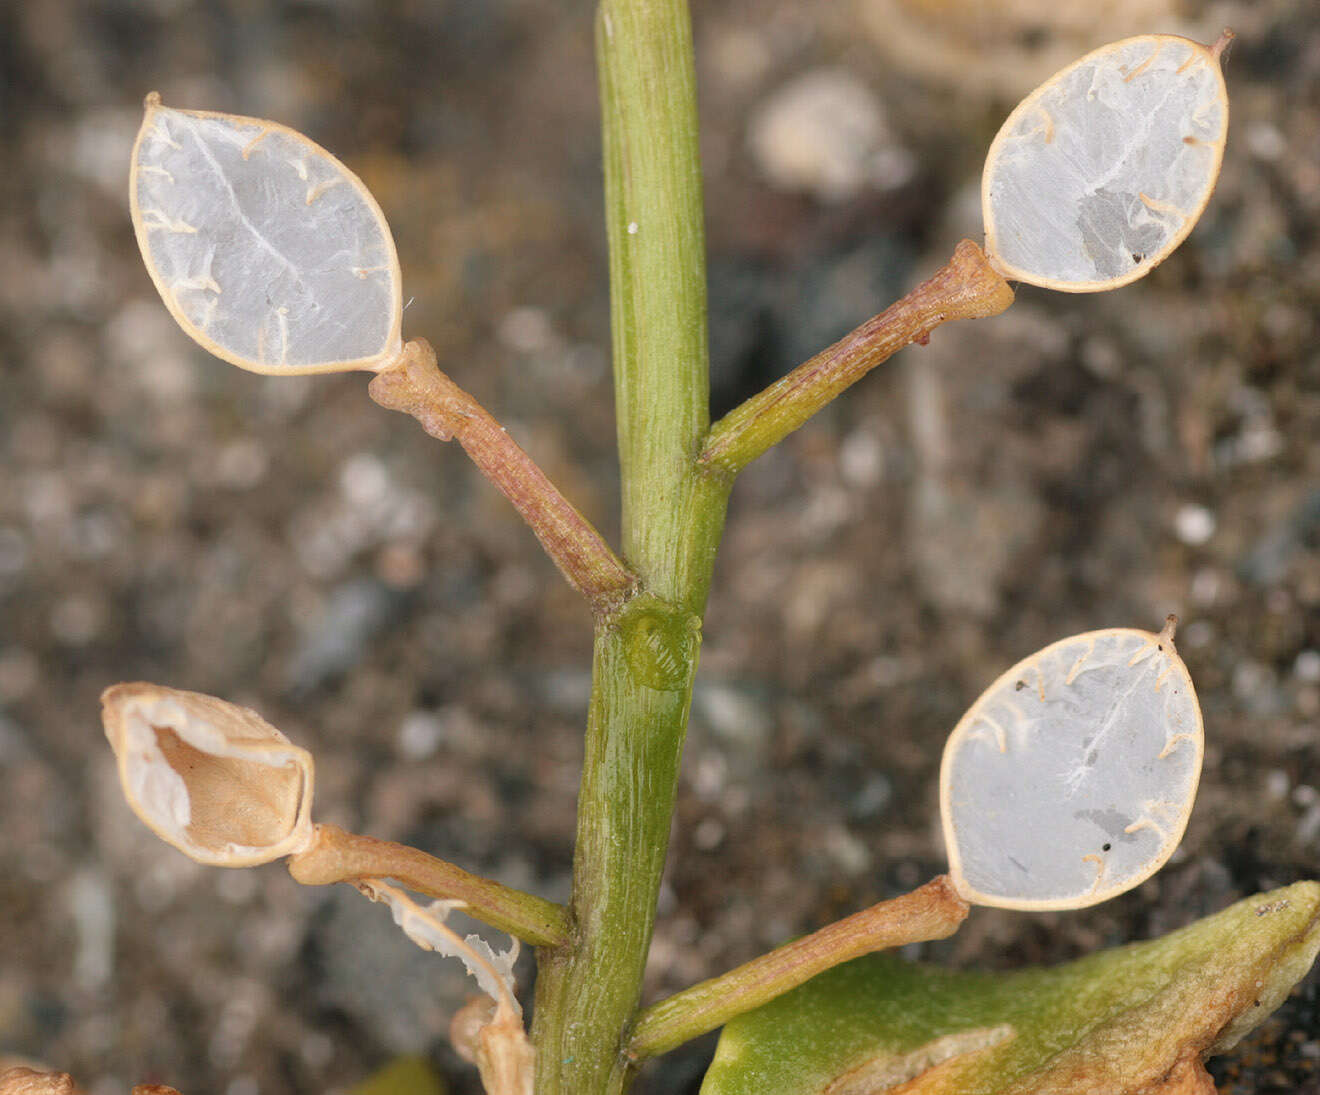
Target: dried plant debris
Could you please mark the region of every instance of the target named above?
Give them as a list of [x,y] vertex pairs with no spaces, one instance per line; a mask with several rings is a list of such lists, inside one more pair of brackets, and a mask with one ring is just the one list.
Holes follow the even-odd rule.
[[463,902],[434,901],[422,907],[396,887],[377,879],[366,879],[355,885],[368,898],[388,905],[396,922],[407,936],[422,949],[459,959],[489,998],[492,1006],[463,1008],[463,1022],[455,1017],[463,1055],[477,1064],[487,1095],[533,1095],[534,1051],[522,1022],[522,1011],[515,995],[513,969],[521,944],[515,937],[507,951],[496,952],[475,933],[462,938],[444,923],[450,911]]

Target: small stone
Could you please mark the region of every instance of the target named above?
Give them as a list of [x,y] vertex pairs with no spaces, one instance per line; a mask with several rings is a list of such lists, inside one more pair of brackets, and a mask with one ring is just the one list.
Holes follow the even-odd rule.
[[1287,797],[1290,787],[1290,780],[1286,772],[1280,769],[1273,769],[1267,773],[1265,782],[1267,795],[1272,799],[1281,800]]
[[371,453],[360,452],[347,459],[340,469],[339,480],[340,489],[346,501],[356,505],[367,506],[379,503],[389,493],[390,484],[388,471],[378,457]]
[[725,741],[755,749],[764,743],[771,729],[770,718],[764,706],[747,692],[725,684],[713,683],[697,688],[694,699],[704,720],[717,737]]
[[725,825],[716,818],[707,817],[698,823],[693,833],[693,844],[699,851],[711,851],[718,847],[724,840],[726,833]]
[[751,154],[762,174],[778,189],[807,193],[821,202],[843,202],[856,196],[868,187],[892,189],[905,184],[917,170],[913,155],[894,140],[877,97],[854,75],[840,69],[817,69],[796,77],[767,98],[752,118],[748,138]]
[[861,875],[872,867],[872,856],[866,845],[857,837],[841,825],[834,825],[826,830],[824,842],[824,851],[838,869],[851,876]]
[[876,816],[882,812],[893,798],[893,785],[889,778],[882,773],[874,773],[866,781],[861,788],[852,798],[849,804],[850,815],[857,819],[864,819]]
[[16,528],[0,527],[0,577],[14,576],[24,569],[28,560],[28,551],[26,542],[22,534]]
[[255,487],[264,479],[269,466],[269,457],[264,447],[254,439],[242,438],[223,446],[217,455],[214,474],[218,485],[232,490],[243,491]]
[[1275,125],[1267,121],[1261,120],[1251,123],[1247,128],[1245,137],[1248,150],[1252,156],[1262,161],[1271,162],[1279,160],[1287,150],[1287,140]]
[[885,470],[885,460],[884,451],[879,439],[867,430],[857,429],[846,435],[840,445],[839,456],[840,473],[847,484],[853,488],[863,489],[875,486],[883,477]]
[[[549,317],[544,310],[532,307],[519,307],[511,310],[500,321],[496,335],[504,345],[515,352],[528,354],[544,352],[553,347],[556,341],[555,333]],[[630,233],[636,233],[636,223],[629,226]]]
[[1204,506],[1193,503],[1186,503],[1178,509],[1174,523],[1176,535],[1185,544],[1192,546],[1201,546],[1208,542],[1216,530],[1216,519],[1213,513]]
[[436,754],[444,740],[445,734],[444,722],[436,712],[417,710],[408,713],[404,718],[397,735],[397,748],[400,755],[407,760],[424,760]]
[[49,622],[51,632],[58,641],[70,646],[84,646],[96,639],[101,634],[104,624],[104,612],[99,602],[75,594],[64,598],[57,603],[52,611]]
[[387,627],[394,617],[399,606],[397,596],[381,583],[367,579],[352,579],[338,586],[329,594],[321,613],[303,626],[299,644],[291,657],[287,677],[288,688],[293,693],[304,694],[337,677],[362,659],[367,648]]
[[1310,683],[1320,682],[1320,650],[1308,649],[1300,652],[1294,662],[1293,672],[1298,679]]

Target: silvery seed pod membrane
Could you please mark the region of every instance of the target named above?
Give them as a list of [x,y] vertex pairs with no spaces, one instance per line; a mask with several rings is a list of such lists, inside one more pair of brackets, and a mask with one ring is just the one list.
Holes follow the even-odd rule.
[[951,877],[960,894],[972,904],[1040,910],[1084,907],[1111,898],[1142,882],[1162,866],[1182,838],[1198,785],[1203,753],[1203,722],[1190,677],[1173,644],[1174,618],[1160,634],[1131,629],[1095,631],[1060,640],[1017,664],[990,686],[965,714],[947,740],[941,771],[941,809]]
[[237,867],[269,862],[309,847],[315,837],[310,815],[313,786],[313,758],[254,712],[211,696],[142,682],[113,685],[102,694],[102,720],[117,761],[121,788],[133,812],[157,835],[198,862],[210,865]]
[[1203,211],[1218,178],[1227,133],[1229,104],[1218,57],[1232,33],[1210,47],[1173,35],[1149,35],[1118,41],[1092,52],[1056,74],[1025,98],[1005,121],[987,155],[982,187],[987,256],[1003,277],[1070,293],[1105,290],[1128,284],[1149,272],[1184,240]]
[[361,180],[332,155],[296,131],[273,122],[227,114],[166,108],[154,93],[146,99],[145,116],[131,155],[130,202],[138,242],[149,272],[167,307],[187,334],[214,355],[251,371],[281,375],[384,367],[401,352],[401,277],[394,243],[382,211]]

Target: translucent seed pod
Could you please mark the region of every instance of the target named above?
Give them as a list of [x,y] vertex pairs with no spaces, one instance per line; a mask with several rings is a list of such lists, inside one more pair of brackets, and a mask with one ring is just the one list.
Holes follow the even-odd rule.
[[1141,883],[1163,865],[1181,840],[1198,786],[1203,754],[1203,721],[1190,677],[1172,642],[1177,619],[1171,617],[1161,634],[1118,628],[1063,638],[1012,667],[988,688],[961,719],[947,741],[941,769],[941,810],[951,878],[960,895],[973,904],[1032,910],[1079,908],[1104,901]]
[[401,352],[401,278],[394,242],[380,207],[360,179],[329,153],[294,130],[268,121],[218,113],[165,108],[155,93],[147,97],[144,119],[131,155],[130,202],[138,242],[149,272],[167,307],[187,334],[213,354],[240,367],[261,373],[286,374],[382,368]]
[[310,815],[313,787],[313,757],[252,711],[211,696],[142,682],[113,685],[102,694],[102,720],[117,761],[121,788],[131,808],[154,833],[195,860],[206,865],[240,867],[273,861],[309,847],[315,837]]
[[990,148],[983,173],[982,196],[987,252],[994,267],[1006,278],[1072,293],[1114,289],[1144,276],[1172,252],[1190,232],[1212,194],[1220,170],[1228,125],[1228,100],[1218,57],[1232,34],[1227,33],[1211,48],[1173,35],[1148,35],[1123,40],[1098,49],[1057,73],[1023,100],[1006,120]]

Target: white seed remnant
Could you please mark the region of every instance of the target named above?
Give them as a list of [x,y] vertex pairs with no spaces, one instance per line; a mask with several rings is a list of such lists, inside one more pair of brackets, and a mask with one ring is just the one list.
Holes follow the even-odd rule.
[[188,335],[216,356],[257,373],[288,374],[381,368],[401,351],[401,278],[393,239],[379,206],[359,178],[328,152],[293,130],[269,121],[218,113],[169,109],[153,94],[147,97],[144,120],[131,156],[130,201],[137,238],[148,270],[168,308]]
[[485,940],[474,934],[461,937],[444,923],[450,912],[465,905],[462,901],[435,900],[424,906],[418,905],[401,890],[379,879],[369,878],[356,883],[357,888],[370,899],[388,905],[396,923],[410,940],[423,949],[459,959],[481,988],[493,1001],[506,1007],[516,1015],[521,1017],[521,1008],[516,998],[513,971],[520,949],[519,939],[512,938],[509,950],[495,952]]
[[1203,750],[1203,722],[1190,677],[1173,644],[1174,617],[1160,634],[1117,628],[1062,639],[1016,665],[989,687],[957,724],[946,745],[941,772],[941,808],[951,876],[962,897],[975,904],[1024,909],[1078,908],[1103,901],[1139,884],[1162,866],[1182,838],[1199,780]]
[[1218,57],[1232,33],[1228,32],[1212,48],[1172,35],[1149,35],[1123,40],[1098,49],[1053,76],[1019,104],[1002,126],[987,156],[982,186],[987,255],[1004,277],[1058,290],[1080,292],[1117,288],[1145,275],[1183,241],[1204,209],[1218,177],[1227,132],[1229,103]]

